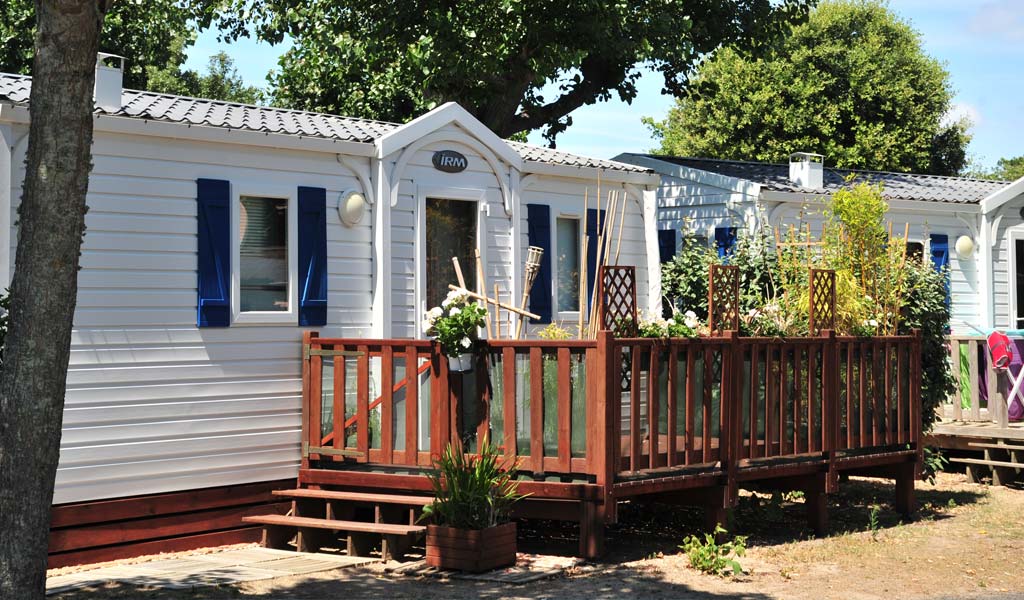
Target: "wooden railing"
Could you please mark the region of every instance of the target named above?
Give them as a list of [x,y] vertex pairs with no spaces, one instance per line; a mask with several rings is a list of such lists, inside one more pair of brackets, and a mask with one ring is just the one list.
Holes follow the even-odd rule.
[[[971,422],[993,422],[1005,428],[1008,423],[1008,415],[1006,397],[1009,390],[1006,376],[995,370],[988,355],[985,336],[958,336],[948,336],[950,355],[950,362],[956,383],[947,403],[942,408],[942,417],[947,420]],[[986,392],[982,393],[983,384]]]
[[766,460],[816,458],[833,461],[846,455],[909,449],[920,453],[920,336],[837,337],[829,331],[810,338],[741,338],[734,333],[693,339],[616,339],[603,330],[594,341],[501,340],[488,343],[472,373],[450,373],[446,359],[432,342],[412,340],[325,339],[308,333],[305,340],[303,435],[303,468],[315,461],[348,461],[385,466],[427,466],[451,441],[459,440],[472,453],[485,437],[519,459],[522,471],[605,484],[640,477],[660,476],[664,471],[717,470],[730,473]]

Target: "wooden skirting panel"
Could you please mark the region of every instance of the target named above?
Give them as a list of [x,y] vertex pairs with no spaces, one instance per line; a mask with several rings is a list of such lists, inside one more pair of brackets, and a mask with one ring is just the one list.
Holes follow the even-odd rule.
[[287,512],[291,504],[271,495],[272,490],[295,488],[295,479],[268,482],[60,505],[52,508],[48,568],[90,563],[155,553],[179,551],[209,546],[259,541],[261,528],[242,524],[242,516]]

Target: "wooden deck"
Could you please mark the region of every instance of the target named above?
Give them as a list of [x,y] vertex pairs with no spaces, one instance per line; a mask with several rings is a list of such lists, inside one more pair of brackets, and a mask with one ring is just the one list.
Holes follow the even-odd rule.
[[449,441],[459,440],[472,453],[486,436],[520,461],[521,491],[531,496],[518,510],[519,516],[580,522],[580,555],[595,556],[603,553],[605,524],[615,522],[618,502],[638,498],[705,506],[709,527],[723,521],[741,487],[805,491],[811,524],[823,531],[827,517],[825,494],[837,490],[842,472],[896,479],[898,506],[907,513],[913,509],[913,483],[921,457],[919,335],[853,339],[826,332],[819,337],[786,339],[742,338],[731,332],[719,337],[674,340],[618,339],[603,331],[595,341],[494,341],[480,353],[474,373],[450,373],[445,359],[431,342],[410,340],[325,339],[306,334],[303,369],[303,457],[298,482],[303,488],[375,493],[411,493],[431,490],[424,474]]

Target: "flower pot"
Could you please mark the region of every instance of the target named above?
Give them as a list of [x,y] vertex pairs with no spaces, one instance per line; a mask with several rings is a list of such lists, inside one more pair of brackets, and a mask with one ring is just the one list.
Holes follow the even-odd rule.
[[477,573],[514,565],[516,560],[516,523],[511,522],[481,530],[468,530],[432,525],[427,525],[426,542],[426,564],[435,568],[464,571]]
[[448,356],[449,370],[453,372],[469,372],[473,370],[475,359],[475,355],[472,353],[464,353],[456,356]]

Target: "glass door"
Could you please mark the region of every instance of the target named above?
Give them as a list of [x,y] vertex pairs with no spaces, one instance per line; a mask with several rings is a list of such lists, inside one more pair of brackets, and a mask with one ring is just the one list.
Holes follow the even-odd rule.
[[426,198],[426,249],[425,253],[426,267],[426,309],[440,305],[448,293],[448,284],[458,284],[452,257],[458,258],[467,289],[475,291],[477,286],[476,277],[475,250],[477,246],[477,202],[471,201]]

